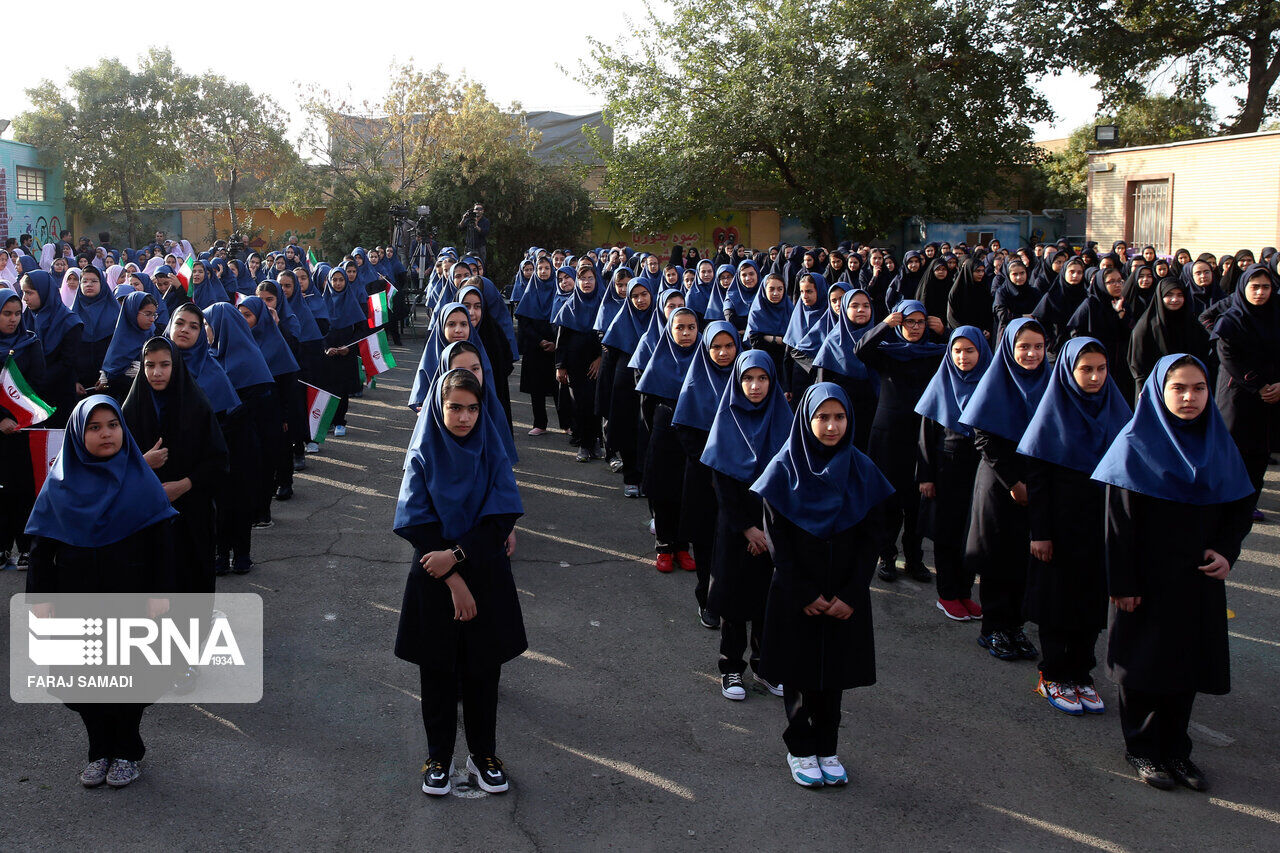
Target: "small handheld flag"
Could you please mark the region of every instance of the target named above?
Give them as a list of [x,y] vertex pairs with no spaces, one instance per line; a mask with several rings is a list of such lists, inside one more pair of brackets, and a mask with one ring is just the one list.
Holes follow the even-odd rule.
[[358,345],[362,365],[367,377],[371,378],[386,372],[395,367],[396,363],[391,353],[385,332],[380,331],[359,341]]
[[29,443],[35,491],[39,493],[61,450],[65,434],[65,430],[55,429],[32,429],[27,431]]
[[339,406],[340,400],[337,396],[304,382],[305,391],[310,435],[312,441],[323,443]]
[[176,274],[183,286],[187,291],[188,297],[194,297],[194,286],[191,282],[195,259],[194,256],[188,256],[176,272]]
[[24,429],[47,419],[55,411],[55,407],[49,405],[35,394],[25,380],[14,359],[11,355],[0,372],[0,416],[11,417],[17,422],[19,429]]
[[388,299],[388,295],[386,291],[370,294],[368,298],[368,327],[377,329],[388,322],[390,315]]

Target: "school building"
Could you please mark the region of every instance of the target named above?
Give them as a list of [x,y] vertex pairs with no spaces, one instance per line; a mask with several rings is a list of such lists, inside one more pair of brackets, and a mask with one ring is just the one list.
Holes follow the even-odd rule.
[[[0,139],[0,238],[31,233],[36,248],[51,240],[55,240],[66,222],[64,182],[61,167],[49,168],[39,162],[38,151],[35,147],[10,140]],[[0,120],[0,125],[8,124]]]
[[1180,248],[1188,248],[1193,255],[1207,251],[1217,253],[1274,245],[1280,232],[1280,130],[1088,153],[1086,236],[1105,249],[1121,238],[1133,246],[1151,245],[1166,256]]

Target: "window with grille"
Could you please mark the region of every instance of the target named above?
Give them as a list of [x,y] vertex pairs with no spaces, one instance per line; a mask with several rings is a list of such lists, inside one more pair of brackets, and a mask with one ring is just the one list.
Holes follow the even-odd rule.
[[16,196],[19,201],[45,201],[46,194],[45,171],[19,166],[16,169]]
[[1146,245],[1152,245],[1159,254],[1168,255],[1171,250],[1169,245],[1170,211],[1170,188],[1168,179],[1128,182],[1130,234],[1126,235],[1131,245],[1140,248]]

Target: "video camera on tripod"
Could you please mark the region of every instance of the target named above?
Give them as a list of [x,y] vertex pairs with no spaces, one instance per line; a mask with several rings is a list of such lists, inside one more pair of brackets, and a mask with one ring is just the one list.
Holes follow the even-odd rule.
[[[429,205],[419,205],[414,212],[406,201],[390,206],[388,210],[389,215],[395,220],[395,231],[403,234],[412,231],[419,243],[425,243],[435,238],[437,229],[431,221],[431,209]],[[411,214],[416,212],[416,218]],[[410,229],[404,226],[412,226]]]

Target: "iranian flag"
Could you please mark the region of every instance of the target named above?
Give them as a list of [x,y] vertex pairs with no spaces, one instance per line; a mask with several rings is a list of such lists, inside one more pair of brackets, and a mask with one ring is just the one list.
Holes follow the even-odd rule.
[[194,289],[191,283],[192,275],[192,271],[194,267],[195,259],[193,255],[189,255],[178,269],[176,273],[182,285],[187,291],[189,297],[194,297]]
[[56,410],[37,396],[26,382],[17,366],[15,359],[11,355],[0,374],[0,412],[16,421],[20,429],[24,429],[47,419]]
[[308,246],[307,255],[307,259],[309,267],[314,268],[319,262],[319,260],[312,249]]
[[234,304],[238,306],[246,299],[249,297],[241,292],[236,292],[234,295]]
[[379,328],[388,322],[390,317],[388,292],[371,293],[368,298],[368,327],[373,328]]
[[64,430],[34,429],[27,431],[36,494],[40,491],[58,457],[62,447],[65,434]]
[[371,378],[386,372],[395,367],[396,363],[391,353],[385,332],[381,331],[358,341],[358,346],[362,364],[366,376]]
[[305,389],[310,436],[312,441],[323,443],[327,434],[340,402],[338,397],[312,385],[306,383],[302,383]]

